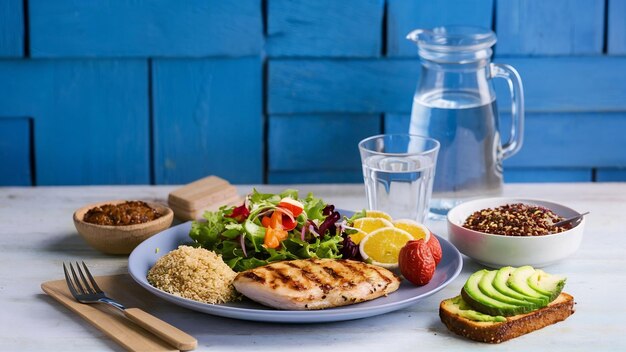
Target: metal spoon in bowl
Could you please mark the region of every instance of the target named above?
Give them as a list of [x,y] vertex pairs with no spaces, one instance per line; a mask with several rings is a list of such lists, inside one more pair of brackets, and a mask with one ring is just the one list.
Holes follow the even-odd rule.
[[576,216],[563,220],[553,224],[553,227],[561,227],[567,225],[572,224],[572,227],[576,226],[582,219],[585,215],[589,214],[591,212],[586,212]]

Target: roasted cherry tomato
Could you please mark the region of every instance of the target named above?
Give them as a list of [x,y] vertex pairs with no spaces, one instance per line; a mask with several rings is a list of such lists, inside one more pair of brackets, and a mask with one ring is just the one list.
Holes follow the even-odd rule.
[[427,243],[430,249],[436,265],[438,265],[441,260],[442,256],[442,250],[439,242],[435,235],[431,232],[431,235],[429,240]]
[[411,240],[400,250],[399,255],[398,262],[401,273],[407,280],[418,286],[426,285],[432,278],[435,272],[436,264],[428,244],[422,239],[418,240]]

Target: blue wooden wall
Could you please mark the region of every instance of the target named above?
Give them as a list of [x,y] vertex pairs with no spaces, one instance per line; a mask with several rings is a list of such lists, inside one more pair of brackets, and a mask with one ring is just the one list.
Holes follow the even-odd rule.
[[[214,173],[235,183],[362,182],[357,142],[364,137],[382,132],[407,131],[413,91],[420,72],[416,47],[403,38],[411,29],[466,24],[492,28],[498,35],[494,61],[513,64],[521,73],[526,91],[526,139],[522,151],[505,162],[506,182],[563,182],[626,181],[626,0],[187,0],[120,0],[106,1],[48,0],[0,0],[0,185],[164,184],[183,183]],[[507,88],[500,81],[497,85],[504,139],[510,126]]]

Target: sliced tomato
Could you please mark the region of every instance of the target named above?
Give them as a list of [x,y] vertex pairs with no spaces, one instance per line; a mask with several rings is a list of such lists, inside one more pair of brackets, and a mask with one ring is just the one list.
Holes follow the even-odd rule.
[[275,230],[276,232],[276,236],[278,239],[278,240],[282,242],[282,241],[286,240],[288,236],[288,232],[285,230]]
[[268,227],[270,227],[271,221],[270,217],[266,216],[264,216],[261,221],[262,225],[267,228]]
[[293,214],[293,217],[297,217],[303,212],[304,208],[303,204],[300,202],[294,199],[289,197],[284,197],[277,206],[288,210]]
[[283,226],[284,230],[290,231],[294,229],[297,225],[297,221],[294,220],[296,219],[291,218],[291,219],[287,217],[283,217]]
[[289,231],[293,230],[296,226],[297,222],[291,211],[287,209],[281,207],[277,207],[274,213],[278,213],[282,214],[281,220],[282,228],[285,230]]
[[277,248],[280,246],[280,242],[286,239],[288,235],[287,231],[278,229],[274,229],[270,227],[268,227],[265,234],[264,241],[264,245],[268,248]]
[[279,211],[277,211],[276,210],[272,213],[270,221],[270,227],[274,229],[283,229],[282,213]]
[[264,239],[264,246],[267,248],[276,248],[280,246],[280,242],[278,238],[276,237],[275,230],[269,227],[265,229],[267,230],[266,231]]

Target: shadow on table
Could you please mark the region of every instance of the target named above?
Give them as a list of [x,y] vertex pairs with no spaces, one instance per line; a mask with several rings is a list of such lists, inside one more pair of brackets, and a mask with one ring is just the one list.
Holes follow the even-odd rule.
[[[122,257],[120,256],[103,254],[90,246],[77,232],[61,235],[46,241],[42,245],[42,250],[57,253],[71,254],[73,255],[77,253],[89,258],[112,257]],[[127,257],[129,255],[123,255]]]
[[37,299],[47,302],[50,306],[61,314],[65,316],[69,319],[67,323],[69,324],[71,320],[71,322],[77,325],[82,326],[86,334],[90,334],[99,339],[106,344],[107,348],[113,351],[125,351],[125,349],[105,335],[93,326],[87,323],[79,316],[75,313],[64,307],[51,297],[43,293],[36,295]]

